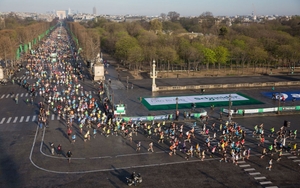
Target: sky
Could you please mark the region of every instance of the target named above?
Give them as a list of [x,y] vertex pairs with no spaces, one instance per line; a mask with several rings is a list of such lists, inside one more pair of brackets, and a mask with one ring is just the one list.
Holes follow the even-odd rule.
[[29,12],[44,13],[56,10],[67,10],[70,8],[73,12],[88,13],[93,13],[93,7],[96,7],[97,14],[102,15],[102,14],[115,15],[128,15],[126,14],[134,15],[157,16],[162,13],[166,14],[171,11],[174,11],[180,14],[180,16],[198,16],[205,12],[209,11],[215,16],[226,16],[245,15],[249,15],[253,12],[257,15],[300,15],[300,0],[0,0],[0,12]]

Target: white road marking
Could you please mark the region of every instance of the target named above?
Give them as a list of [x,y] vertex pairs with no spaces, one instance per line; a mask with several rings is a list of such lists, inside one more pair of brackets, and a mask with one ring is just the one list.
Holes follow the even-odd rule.
[[23,97],[24,93],[21,93],[20,97]]
[[60,120],[60,116],[57,116],[57,120]]
[[[293,162],[300,162],[300,160],[293,160]],[[0,122],[0,124],[1,124],[1,123]]]
[[0,124],[4,124],[2,123],[4,122],[6,118],[2,118],[1,122],[0,123]]
[[250,167],[250,165],[248,164],[244,164],[246,165],[239,165],[239,167]]
[[51,116],[51,120],[54,120],[55,116],[53,113]]
[[245,161],[237,161],[237,164],[241,164],[246,163]]
[[281,155],[291,155],[291,153],[284,153]]
[[18,118],[19,117],[15,117],[14,121],[12,122],[15,123],[16,123],[16,122]]
[[247,168],[249,169],[244,169],[244,171],[254,171],[256,169],[252,168]]
[[297,159],[299,157],[295,156],[291,156],[286,158],[290,159]]
[[35,114],[32,118],[32,121],[35,121],[36,117],[36,116]]
[[28,93],[26,93],[25,96],[26,98],[28,95]]
[[256,180],[266,179],[266,177],[254,177],[255,181]]
[[24,116],[21,116],[20,121],[18,122],[22,122],[24,118]]
[[19,93],[17,93],[16,96],[17,98],[19,95]]
[[6,98],[8,98],[10,95],[11,94],[7,94]]
[[4,93],[1,97],[1,99],[4,98],[5,94]]
[[25,122],[29,122],[30,116],[27,116],[26,120],[25,121]]
[[262,173],[258,172],[252,172],[254,173],[249,173],[249,175],[260,175]]
[[266,181],[264,182],[260,182],[261,185],[269,184],[273,183],[270,181]]
[[10,122],[12,118],[13,117],[9,117],[6,123],[10,123]]

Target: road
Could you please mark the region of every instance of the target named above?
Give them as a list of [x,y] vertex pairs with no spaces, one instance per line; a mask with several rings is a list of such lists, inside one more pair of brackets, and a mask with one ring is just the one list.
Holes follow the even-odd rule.
[[[233,117],[246,131],[246,148],[251,148],[251,155],[250,160],[240,161],[238,165],[230,163],[218,162],[221,155],[217,154],[211,159],[208,154],[205,160],[201,161],[195,157],[185,160],[185,154],[179,151],[176,156],[168,156],[170,143],[157,144],[158,137],[147,138],[141,131],[134,137],[132,142],[120,135],[106,137],[98,132],[95,138],[92,137],[90,141],[84,142],[77,129],[78,137],[75,143],[71,144],[65,134],[66,126],[64,121],[54,114],[51,114],[49,128],[37,128],[38,102],[43,99],[37,94],[33,105],[27,104],[26,100],[29,96],[26,90],[16,84],[10,84],[6,86],[0,86],[0,148],[1,152],[0,159],[0,187],[117,187],[127,187],[125,177],[129,177],[132,171],[141,173],[143,177],[142,187],[262,187],[276,186],[281,187],[300,187],[299,179],[300,175],[299,156],[293,156],[285,152],[281,162],[275,162],[271,172],[265,169],[271,156],[267,156],[264,160],[259,158],[261,150],[257,145],[258,140],[252,137],[254,125],[264,123],[266,134],[273,125],[277,130],[282,126],[284,120],[289,120],[291,124],[290,130],[299,129],[300,115],[265,116],[237,118]],[[149,81],[129,80],[134,84],[134,88],[127,91],[124,82],[116,80],[114,66],[109,66],[107,78],[112,78],[112,89],[114,90],[115,100],[122,100],[126,102],[130,115],[143,115],[150,112],[138,102],[138,97],[151,96]],[[264,102],[263,106],[274,105],[271,100],[260,95],[261,89],[246,89],[241,92]],[[206,137],[200,134],[202,123],[197,121],[196,135],[191,144],[204,144]],[[62,144],[63,156],[50,155],[50,142]],[[210,116],[207,125],[224,123],[218,120],[218,110],[216,109]],[[93,85],[91,80],[81,82],[85,89],[93,93],[97,90]],[[184,124],[184,131],[191,130],[194,121],[184,121],[181,116],[178,125]],[[188,80],[180,79],[179,83],[183,85],[189,83],[201,83],[196,79]],[[66,159],[65,154],[68,149],[72,151],[73,155],[70,165]],[[24,69],[16,76],[25,76],[29,82],[36,80],[32,77],[26,76]],[[157,84],[173,84],[178,81],[174,80],[161,80]],[[154,141],[154,153],[147,151],[148,143]],[[142,147],[140,152],[135,151],[138,141],[142,141]],[[273,142],[271,138],[266,138],[266,146]],[[158,95],[176,95],[179,93],[161,93]],[[15,103],[14,98],[17,94],[19,98],[19,104]],[[206,77],[207,81],[202,78],[201,82],[208,83],[212,80]],[[296,77],[287,77],[279,79],[300,79]],[[220,78],[219,82],[229,82],[229,80]],[[182,94],[191,94],[197,91],[187,91]],[[283,88],[287,90],[297,90],[297,88]],[[206,91],[210,93],[217,93],[223,91]],[[169,111],[160,111],[154,113],[169,113]],[[299,143],[300,139],[288,140]],[[218,143],[216,141],[212,141],[213,146]],[[218,131],[217,138],[222,134]],[[259,81],[258,77],[253,79]],[[277,156],[273,156],[275,160]]]

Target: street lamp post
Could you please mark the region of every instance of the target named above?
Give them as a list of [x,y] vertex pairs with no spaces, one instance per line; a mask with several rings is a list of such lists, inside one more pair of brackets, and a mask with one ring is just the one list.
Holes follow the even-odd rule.
[[277,114],[280,114],[280,109],[281,97],[281,93],[279,93],[278,100],[278,109]]
[[175,118],[177,122],[179,118],[178,104],[178,97],[176,97],[176,107]]
[[153,60],[152,69],[153,67],[152,72],[152,92],[156,91],[156,87],[155,78],[157,77],[155,69],[156,68],[155,61],[156,60]]
[[176,97],[176,114],[178,110],[178,97]]
[[231,120],[231,104],[232,106],[231,98],[231,94],[229,94],[229,98],[228,111],[228,116],[230,122]]

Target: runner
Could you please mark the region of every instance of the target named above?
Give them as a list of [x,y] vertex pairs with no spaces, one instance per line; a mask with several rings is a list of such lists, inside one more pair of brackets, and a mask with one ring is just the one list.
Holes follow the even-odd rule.
[[68,163],[72,162],[71,161],[72,153],[69,149],[67,153],[66,154],[66,155],[68,159]]

